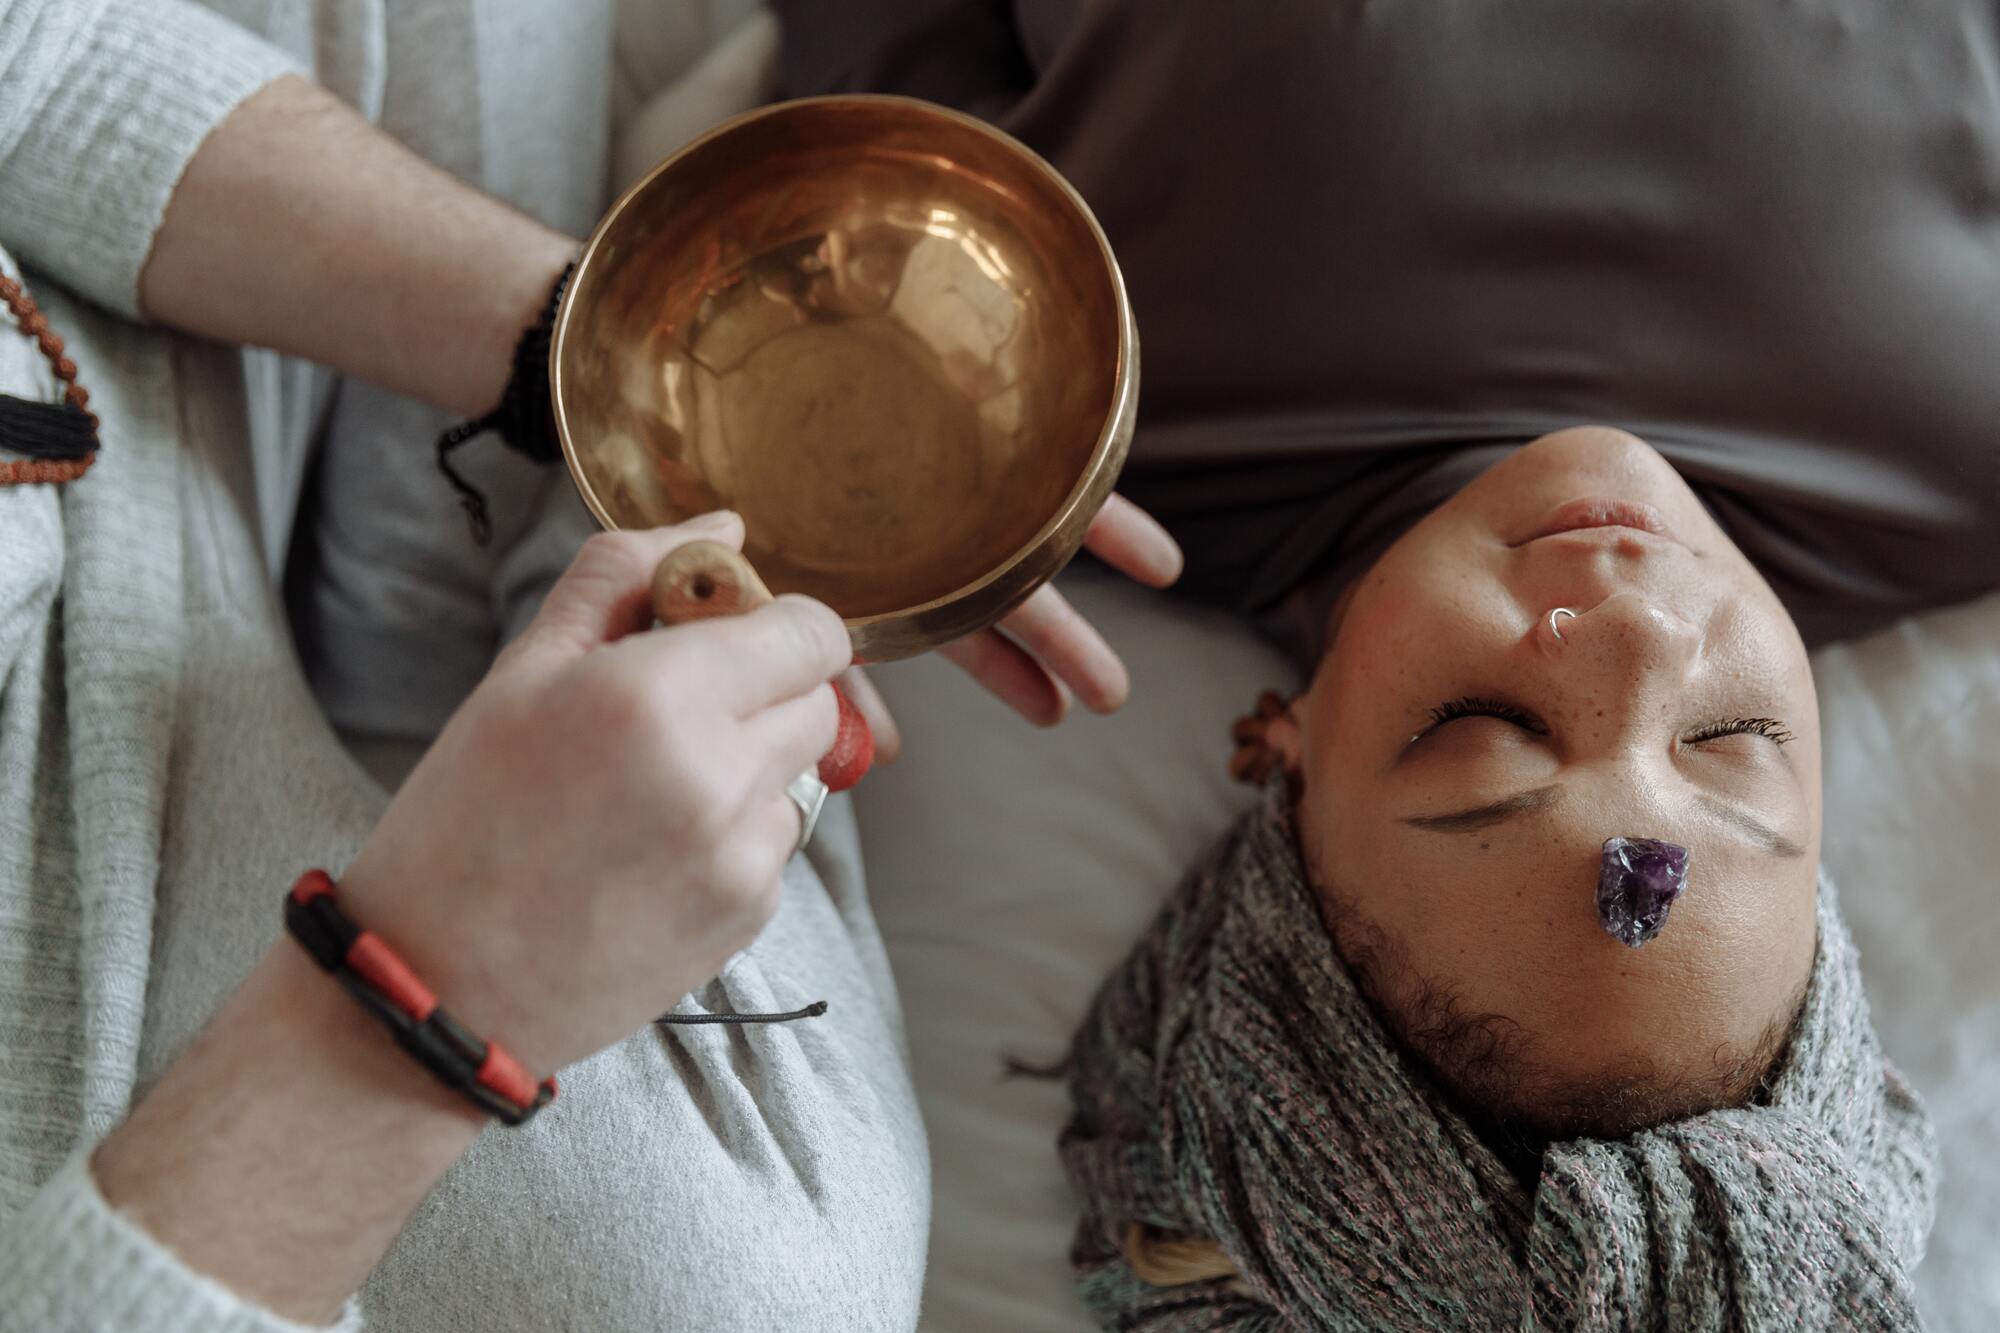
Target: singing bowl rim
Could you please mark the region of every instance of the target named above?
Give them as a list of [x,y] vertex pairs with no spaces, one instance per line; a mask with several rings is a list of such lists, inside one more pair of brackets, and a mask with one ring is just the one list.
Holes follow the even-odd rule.
[[592,230],[559,303],[549,353],[551,400],[559,442],[571,480],[601,528],[614,532],[621,527],[591,486],[568,418],[563,352],[577,320],[577,295],[599,252],[628,210],[660,180],[704,148],[766,118],[838,110],[844,107],[894,107],[967,129],[992,140],[1050,183],[1082,223],[1096,246],[1112,296],[1119,338],[1111,394],[1092,452],[1069,491],[1035,535],[977,579],[927,602],[867,616],[843,618],[859,660],[888,661],[924,652],[997,623],[1063,568],[1081,547],[1092,520],[1110,494],[1124,463],[1135,430],[1139,365],[1136,324],[1121,269],[1102,226],[1084,199],[1053,165],[1026,144],[983,120],[921,98],[884,94],[832,94],[781,101],[731,117],[664,158],[621,194]]

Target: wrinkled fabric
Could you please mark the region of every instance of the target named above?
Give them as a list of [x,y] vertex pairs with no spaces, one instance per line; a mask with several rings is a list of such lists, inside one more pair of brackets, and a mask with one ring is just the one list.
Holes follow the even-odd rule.
[[1141,419],[1120,489],[1167,522],[1189,557],[1182,591],[1269,619],[1310,663],[1330,598],[1397,536],[1509,450],[1561,427],[1597,422],[1631,429],[1666,455],[1783,599],[1811,645],[2000,586],[1999,380],[1990,351],[2000,343],[2000,6],[1988,0],[1678,0],[1668,5],[1569,0],[1256,0],[773,0],[785,23],[787,92],[908,91],[990,116],[1057,165],[1099,216],[1126,275],[1144,354]]
[[[28,286],[68,346],[103,424],[98,463],[74,485],[0,487],[0,1333],[299,1333],[299,1328],[210,1281],[111,1208],[84,1167],[89,1149],[172,1065],[268,949],[283,947],[279,895],[304,866],[347,866],[378,817],[386,796],[343,755],[322,705],[386,698],[374,716],[333,706],[333,720],[406,737],[442,720],[497,622],[519,627],[589,527],[559,472],[530,479],[570,505],[546,511],[510,550],[475,554],[489,580],[452,558],[471,544],[429,457],[439,422],[310,366],[131,324],[135,282],[165,201],[207,131],[269,77],[303,67],[426,156],[549,220],[580,229],[600,205],[611,0],[552,5],[533,0],[5,0],[0,3],[0,243],[22,246]],[[846,801],[831,804],[810,850],[787,867],[781,907],[763,935],[675,1012],[779,1011],[826,999],[824,1017],[793,1025],[651,1027],[561,1072],[563,1096],[528,1127],[482,1136],[413,1214],[341,1326],[391,1333],[784,1329],[906,1330],[916,1326],[928,1227],[929,1169],[892,977],[868,904],[855,827]],[[307,626],[338,629],[365,600],[393,630],[339,639],[341,673],[307,633],[303,656],[326,693],[315,703],[276,595],[283,570]],[[0,314],[0,391],[46,400],[56,393],[41,353]],[[407,650],[456,630],[463,641],[427,656]],[[322,459],[293,541],[309,459]],[[445,507],[432,530],[412,517],[435,499]],[[434,562],[412,561],[412,542],[428,534]]]
[[[1919,1327],[1909,1280],[1932,1222],[1937,1165],[1934,1132],[1915,1094],[1881,1053],[1831,883],[1821,878],[1818,952],[1801,1017],[1765,1104],[1704,1114],[1618,1139],[1557,1142],[1543,1153],[1536,1187],[1528,1190],[1404,1058],[1335,952],[1298,855],[1288,806],[1276,788],[1204,858],[1098,997],[1071,1051],[1072,1119],[1061,1136],[1064,1164],[1086,1207],[1072,1253],[1084,1297],[1104,1327],[1126,1330],[1377,1330],[1389,1333],[1475,1329],[1898,1330]],[[1129,1222],[1217,1241],[1245,1279],[1245,1291],[1222,1282],[1155,1288],[1131,1273],[1115,1242]]]

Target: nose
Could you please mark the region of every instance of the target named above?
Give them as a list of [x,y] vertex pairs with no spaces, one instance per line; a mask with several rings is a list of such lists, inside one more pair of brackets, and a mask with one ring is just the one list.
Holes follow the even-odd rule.
[[1642,683],[1663,687],[1676,685],[1688,678],[1700,653],[1703,636],[1702,628],[1684,615],[1637,591],[1615,593],[1589,607],[1559,608],[1546,615],[1537,630],[1542,646],[1568,667],[1613,672],[1627,678],[1634,687]]

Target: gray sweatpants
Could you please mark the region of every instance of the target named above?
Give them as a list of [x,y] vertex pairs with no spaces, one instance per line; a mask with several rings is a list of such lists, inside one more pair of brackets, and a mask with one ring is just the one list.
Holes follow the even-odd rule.
[[[562,1097],[523,1131],[489,1131],[420,1210],[364,1293],[371,1327],[426,1333],[480,1329],[902,1329],[914,1326],[928,1230],[929,1167],[892,979],[866,899],[851,808],[832,805],[810,851],[787,868],[783,907],[764,935],[674,1012],[772,1012],[829,1000],[826,1017],[774,1027],[655,1026],[564,1072]],[[186,344],[177,363],[187,436],[183,478],[188,634],[140,1065],[142,1087],[158,1077],[278,935],[277,895],[305,864],[344,865],[387,798],[343,750],[293,657],[272,575],[305,451],[303,434],[329,390],[323,375],[264,356]],[[496,640],[523,620],[588,528],[561,474],[536,474],[497,452],[488,459],[496,508],[529,498],[492,554],[471,546],[450,500],[434,505],[425,440],[415,439],[368,478],[411,502],[328,512],[324,492],[304,521],[333,525],[394,577],[332,588],[325,570],[299,569],[290,581],[293,605],[337,606],[357,631],[316,645],[313,675],[350,716],[393,721],[376,758],[397,758],[427,736],[483,668]],[[477,560],[491,562],[490,620],[483,629],[457,589]],[[321,469],[355,465],[330,452]]]

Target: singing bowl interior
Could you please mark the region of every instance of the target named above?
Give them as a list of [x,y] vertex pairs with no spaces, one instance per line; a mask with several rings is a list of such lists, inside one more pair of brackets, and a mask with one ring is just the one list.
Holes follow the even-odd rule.
[[908,98],[838,97],[787,103],[735,120],[666,161],[612,210],[587,248],[558,315],[552,367],[558,427],[583,499],[608,528],[657,526],[727,506],[746,518],[747,555],[772,588],[820,597],[846,618],[859,655],[874,661],[921,651],[996,620],[1073,556],[1129,445],[1136,400],[1136,341],[1121,279],[1106,241],[1084,204],[1050,167],[1014,141],[975,120]]

